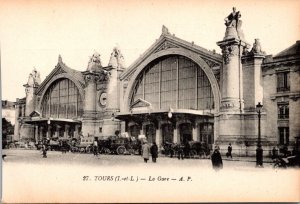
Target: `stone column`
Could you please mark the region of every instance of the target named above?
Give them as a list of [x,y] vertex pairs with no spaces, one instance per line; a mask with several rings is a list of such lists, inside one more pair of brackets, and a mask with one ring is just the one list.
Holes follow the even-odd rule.
[[44,138],[43,133],[44,127],[42,126],[41,125],[39,131],[40,129],[40,138],[43,139]]
[[65,124],[65,126],[64,137],[67,138],[69,137],[69,133],[68,135],[70,126],[67,124]]
[[96,74],[93,72],[85,72],[84,75],[86,84],[85,93],[84,110],[82,126],[82,133],[85,137],[89,135],[95,135],[95,124],[94,122],[96,118],[96,95],[97,97],[96,88]]
[[49,123],[47,126],[47,138],[51,138],[51,125]]
[[36,142],[39,141],[39,134],[38,129],[38,125],[35,125],[35,134],[34,132],[35,136],[35,140]]
[[175,127],[173,130],[173,143],[179,143],[180,141],[178,127]]
[[216,43],[221,47],[223,56],[223,65],[221,68],[221,80],[222,84],[221,89],[221,111],[243,111],[244,104],[243,95],[243,74],[242,69],[241,58],[242,52],[247,45],[246,43],[241,40],[237,38],[227,39]]
[[79,125],[77,124],[75,125],[74,138],[80,139],[79,138],[79,133],[78,128],[79,130]]
[[59,137],[59,133],[60,127],[59,125],[56,125],[56,129],[55,136],[58,137]]
[[198,136],[199,125],[197,124],[196,123],[192,130],[192,135],[193,141],[199,141]]
[[140,135],[144,135],[144,126],[142,124],[140,131]]

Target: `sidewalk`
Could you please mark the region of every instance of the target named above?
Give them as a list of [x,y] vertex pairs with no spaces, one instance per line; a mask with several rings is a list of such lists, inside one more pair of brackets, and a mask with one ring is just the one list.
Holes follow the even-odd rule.
[[[256,162],[256,157],[234,157],[233,155],[233,158],[228,158],[225,156],[222,157],[223,160],[232,161],[239,161],[252,162]],[[273,160],[272,159],[268,157],[264,157],[263,160],[264,163],[273,163]]]
[[[256,162],[256,158],[255,156],[253,157],[248,157],[250,156],[246,157],[247,156],[243,157],[233,156],[232,158],[228,158],[224,155],[222,155],[222,160],[231,161],[235,161],[252,162]],[[273,163],[273,160],[272,159],[268,157],[264,157],[263,160],[264,163]],[[202,160],[210,159],[210,156],[209,156],[205,158],[201,158],[198,156],[197,156],[193,158],[187,158],[190,159],[204,159]],[[159,157],[167,157],[171,158],[169,156],[165,156],[164,154],[159,154]],[[173,158],[177,158],[177,155],[176,155],[174,156],[173,157]]]

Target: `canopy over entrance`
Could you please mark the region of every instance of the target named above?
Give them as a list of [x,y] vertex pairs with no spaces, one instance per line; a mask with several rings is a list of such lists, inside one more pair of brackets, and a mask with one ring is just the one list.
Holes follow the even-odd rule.
[[55,118],[46,118],[40,117],[36,115],[36,117],[27,118],[23,120],[23,122],[31,126],[33,131],[35,140],[38,141],[43,139],[44,138],[54,139],[56,138],[60,139],[75,138],[80,138],[81,126],[82,121],[73,119]]
[[196,110],[174,109],[174,110],[170,108],[169,110],[152,111],[148,110],[138,111],[132,111],[128,113],[119,113],[115,115],[115,118],[126,122],[125,127],[126,132],[128,132],[129,136],[138,138],[139,135],[145,135],[148,142],[156,142],[161,148],[166,142],[179,143],[185,143],[188,141],[200,141],[204,142],[209,145],[213,144],[214,139],[213,135],[214,115],[208,111]]

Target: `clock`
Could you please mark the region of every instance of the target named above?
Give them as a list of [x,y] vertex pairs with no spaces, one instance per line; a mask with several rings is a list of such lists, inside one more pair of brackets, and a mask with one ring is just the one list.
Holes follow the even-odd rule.
[[102,92],[100,96],[99,101],[101,106],[106,106],[107,100],[107,93],[106,92]]

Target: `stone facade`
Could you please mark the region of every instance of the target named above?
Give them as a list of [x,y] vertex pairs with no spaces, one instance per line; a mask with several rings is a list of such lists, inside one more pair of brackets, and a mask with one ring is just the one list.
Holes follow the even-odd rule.
[[[212,149],[214,145],[219,145],[222,151],[226,151],[228,144],[232,144],[234,154],[243,155],[254,155],[257,144],[258,126],[258,120],[256,106],[259,102],[263,104],[261,115],[261,143],[264,149],[268,151],[274,147],[286,145],[292,148],[294,137],[299,136],[300,129],[299,112],[299,42],[275,56],[266,56],[259,39],[255,39],[252,47],[247,43],[241,28],[240,12],[234,9],[232,13],[225,19],[225,35],[222,41],[217,42],[222,51],[221,55],[176,37],[164,26],[158,40],[152,45],[129,67],[125,67],[124,58],[119,48],[114,48],[107,66],[103,66],[99,54],[95,52],[89,61],[86,71],[81,72],[68,68],[59,55],[58,63],[54,69],[42,83],[38,79],[39,74],[34,70],[25,86],[26,90],[26,98],[17,100],[16,107],[17,120],[15,133],[20,139],[26,135],[36,139],[43,137],[97,137],[114,135],[115,131],[127,132],[129,136],[136,137],[145,136],[149,142],[156,142],[161,149],[165,142],[183,143],[189,141],[200,141],[206,144]],[[72,97],[77,99],[71,102]],[[68,94],[64,95],[66,89]]]

